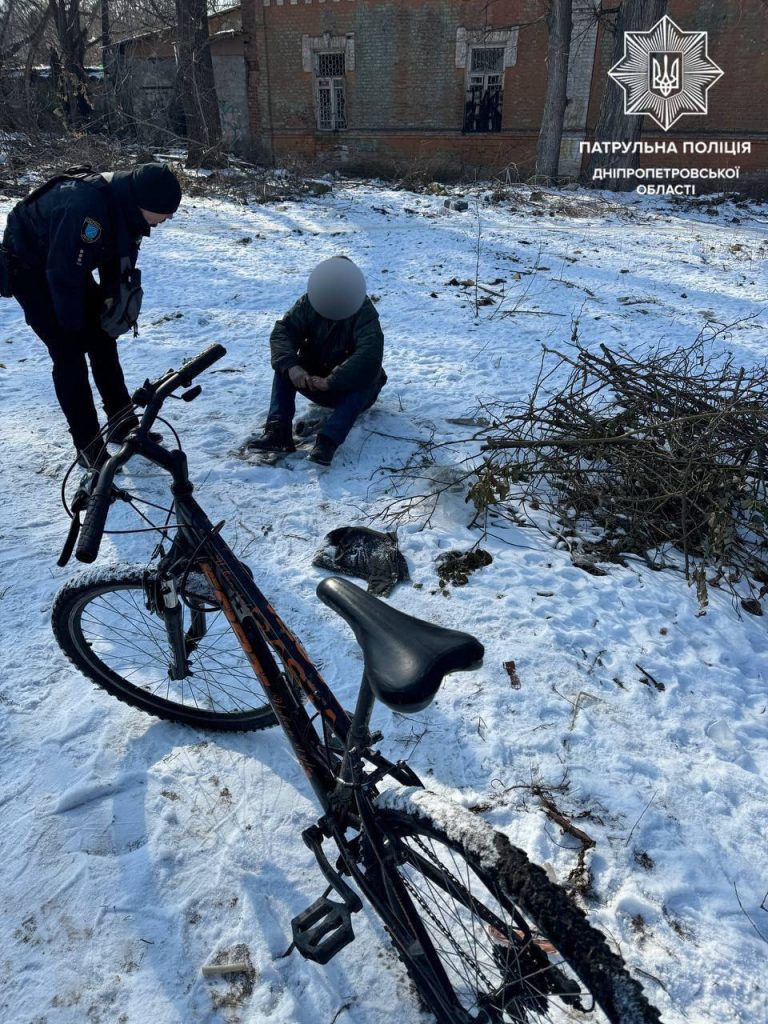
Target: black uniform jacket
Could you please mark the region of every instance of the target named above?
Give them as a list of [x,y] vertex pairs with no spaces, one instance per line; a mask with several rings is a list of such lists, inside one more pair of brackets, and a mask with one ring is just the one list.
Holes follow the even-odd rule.
[[317,315],[305,294],[275,325],[270,338],[271,363],[274,370],[285,374],[294,366],[301,366],[311,374],[328,378],[330,392],[354,391],[372,384],[382,375],[383,337],[377,312],[370,298],[366,298],[360,310],[355,316],[339,321],[329,320]]
[[[85,323],[89,280],[97,269],[103,298],[111,297],[116,288],[119,277],[121,239],[123,250],[127,241],[128,251],[123,253],[135,264],[141,237],[149,235],[149,228],[132,197],[129,178],[117,171],[111,184],[94,184],[88,181],[68,180],[55,185],[31,203],[19,203],[9,215],[3,243],[13,254],[16,273],[40,272],[47,279],[57,319],[63,331],[80,331]],[[117,218],[123,218],[125,227],[122,232]]]

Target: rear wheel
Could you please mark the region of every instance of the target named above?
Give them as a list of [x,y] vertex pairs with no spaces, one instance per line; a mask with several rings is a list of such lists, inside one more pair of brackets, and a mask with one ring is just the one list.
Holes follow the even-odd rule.
[[164,616],[148,609],[145,599],[143,566],[124,565],[79,574],[57,594],[52,613],[53,630],[62,649],[79,670],[112,695],[138,709],[161,718],[199,727],[230,731],[259,729],[276,724],[275,716],[226,617],[201,579],[205,593],[194,602],[194,611],[181,602],[181,627],[188,640],[189,671],[183,678],[171,679],[173,658]]
[[659,1024],[661,1016],[647,1001],[639,983],[630,977],[620,956],[610,951],[603,936],[589,925],[583,912],[521,851],[474,814],[448,803],[421,789],[386,792],[377,799],[377,823],[384,833],[391,861],[410,897],[451,986],[457,1005],[453,1011],[437,1009],[424,979],[424,965],[401,949],[401,954],[416,984],[442,1024],[517,1024],[582,1021],[597,1024]]

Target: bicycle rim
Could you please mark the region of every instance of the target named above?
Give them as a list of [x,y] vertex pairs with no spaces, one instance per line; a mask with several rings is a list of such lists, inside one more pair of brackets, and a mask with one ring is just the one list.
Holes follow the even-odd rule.
[[[659,1021],[658,1012],[647,1004],[637,983],[626,974],[621,960],[609,951],[602,936],[587,924],[583,914],[533,865],[525,862],[524,872],[512,877],[503,856],[482,857],[468,849],[462,838],[454,838],[443,826],[407,812],[384,810],[378,818],[379,827],[386,833],[386,848],[451,985],[458,1006],[455,1011],[435,1011],[440,1022],[490,1024],[572,1024],[641,1024]],[[423,964],[410,963],[407,951],[400,952],[418,988]],[[477,830],[496,837],[504,848],[515,849],[478,818]],[[516,897],[515,890],[526,890],[522,900]],[[617,1008],[626,998],[626,1009]]]
[[[164,619],[146,608],[141,575],[134,573],[123,577],[94,580],[88,585],[65,587],[54,608],[54,626],[61,646],[80,669],[116,697],[153,715],[194,725],[229,730],[252,729],[274,724],[275,719],[261,686],[223,612],[217,607],[205,612],[206,633],[189,650],[189,673],[183,679],[170,678],[171,653]],[[182,605],[184,631],[189,633],[193,613]]]

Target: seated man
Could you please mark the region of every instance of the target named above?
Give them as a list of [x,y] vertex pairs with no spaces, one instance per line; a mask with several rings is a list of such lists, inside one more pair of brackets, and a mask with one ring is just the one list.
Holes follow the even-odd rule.
[[307,291],[275,325],[270,338],[271,364],[274,371],[271,399],[263,436],[247,441],[247,447],[258,451],[289,452],[294,450],[292,427],[297,391],[316,404],[334,409],[318,434],[309,459],[322,465],[329,465],[337,448],[343,443],[359,414],[374,403],[387,378],[382,366],[383,337],[376,308],[366,294],[365,278],[359,268],[347,257],[339,256],[323,261],[310,274]]

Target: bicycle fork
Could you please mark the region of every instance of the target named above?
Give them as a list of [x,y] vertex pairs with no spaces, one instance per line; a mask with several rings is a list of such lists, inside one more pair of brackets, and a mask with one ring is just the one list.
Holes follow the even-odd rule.
[[149,610],[162,618],[166,631],[169,652],[168,675],[171,680],[182,680],[193,674],[188,657],[206,632],[205,614],[192,609],[190,629],[185,633],[184,628],[184,614],[176,583],[173,577],[146,576],[144,583],[146,604]]

